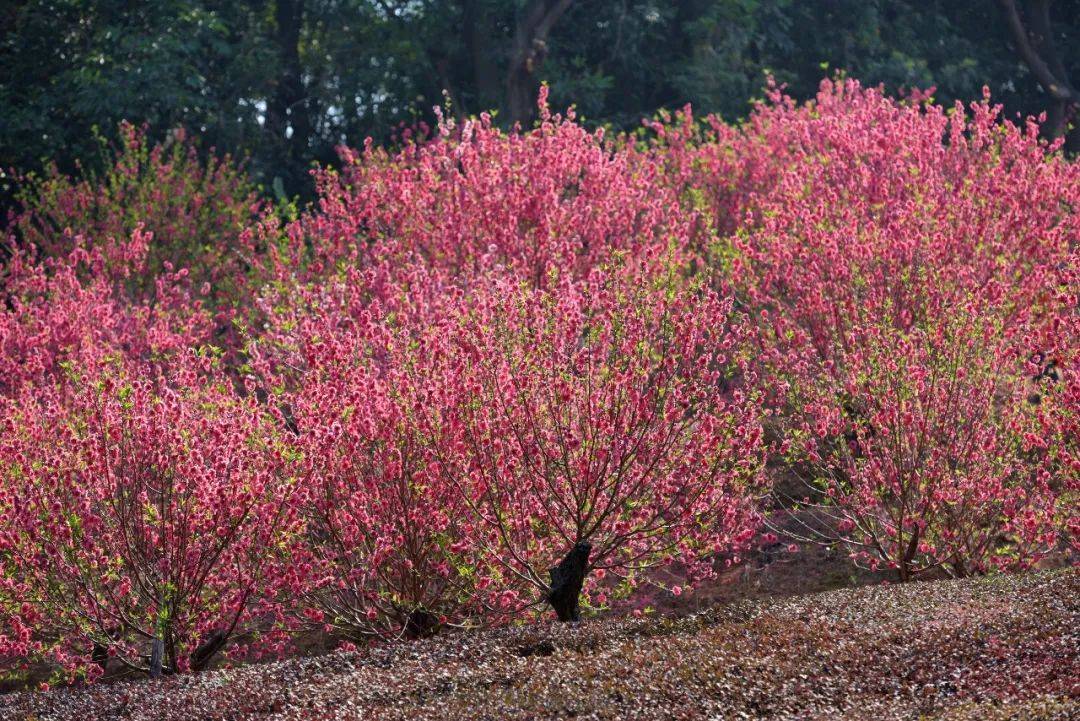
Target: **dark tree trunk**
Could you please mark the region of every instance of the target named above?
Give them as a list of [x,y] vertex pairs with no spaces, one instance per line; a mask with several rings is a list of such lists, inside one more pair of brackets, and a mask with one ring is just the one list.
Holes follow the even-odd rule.
[[417,639],[426,638],[434,635],[439,631],[440,625],[438,617],[432,613],[423,609],[416,609],[409,613],[404,626],[404,633],[405,637],[413,640]]
[[1070,122],[1072,127],[1067,132],[1065,138],[1065,149],[1073,155],[1080,155],[1080,104],[1074,104],[1071,109]]
[[485,17],[479,0],[462,0],[461,6],[465,45],[472,71],[474,93],[473,104],[476,110],[487,110],[500,107],[500,73],[487,49],[491,44],[492,31],[490,18]]
[[162,673],[163,667],[164,645],[164,641],[155,637],[152,641],[149,663],[149,674],[151,678],[158,678]]
[[899,577],[901,582],[906,582],[912,579],[911,569],[913,560],[918,549],[919,535],[919,531],[914,531],[905,550],[898,568]]
[[1075,152],[1080,150],[1080,108],[1080,93],[1072,84],[1054,41],[1050,13],[1051,0],[1029,0],[1023,16],[1015,0],[998,0],[1015,46],[1016,53],[1027,66],[1050,99],[1044,131],[1049,138],[1065,137],[1065,145],[1068,150]]
[[94,641],[90,659],[104,670],[106,670],[109,662],[109,642],[110,641],[115,641],[121,637],[121,628],[115,626],[105,630],[105,635],[110,640],[108,641]]
[[584,579],[587,572],[589,558],[592,548],[591,544],[585,541],[577,543],[558,565],[550,569],[551,584],[547,599],[561,622],[578,621],[580,617],[579,601]]
[[303,72],[299,52],[300,37],[304,12],[305,0],[276,0],[274,12],[276,31],[275,37],[280,65],[274,93],[269,102],[267,112],[267,127],[274,136],[276,141],[281,142],[287,149],[291,161],[302,160],[304,149],[310,139],[311,129],[303,80]]
[[224,646],[228,638],[228,633],[219,629],[213,632],[201,645],[197,647],[190,657],[190,663],[192,671],[199,672],[205,669],[211,661]]
[[510,121],[525,123],[533,117],[539,82],[536,75],[547,54],[547,39],[554,25],[570,6],[573,0],[531,0],[517,21],[506,82],[506,109]]
[[98,642],[95,642],[91,654],[91,660],[103,670],[107,668],[109,658],[106,646]]

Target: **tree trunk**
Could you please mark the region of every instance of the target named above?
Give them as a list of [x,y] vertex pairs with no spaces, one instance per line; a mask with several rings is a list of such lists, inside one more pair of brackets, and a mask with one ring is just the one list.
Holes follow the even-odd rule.
[[912,579],[911,569],[913,560],[917,551],[919,538],[919,531],[914,531],[900,561],[898,570],[900,582],[906,582]]
[[490,22],[485,18],[477,0],[462,0],[462,20],[464,28],[465,43],[471,64],[476,96],[473,103],[477,110],[486,110],[498,107],[500,86],[498,70],[486,49],[490,42]]
[[1015,0],[998,0],[1014,43],[1017,55],[1027,66],[1050,99],[1050,104],[1047,110],[1047,120],[1043,127],[1045,135],[1051,138],[1065,137],[1065,147],[1071,151],[1080,151],[1080,128],[1074,127],[1080,120],[1080,93],[1072,84],[1054,42],[1050,14],[1051,0],[1030,0],[1027,4],[1027,12],[1022,16]]
[[407,616],[403,631],[405,637],[413,640],[425,638],[435,635],[440,629],[441,625],[437,616],[430,612],[423,609],[414,609]]
[[573,0],[531,0],[519,18],[516,26],[506,83],[507,87],[505,103],[509,120],[513,123],[525,123],[532,118],[539,85],[536,75],[547,54],[547,39],[554,25],[570,6]]
[[103,671],[107,669],[108,661],[109,659],[107,647],[99,642],[94,642],[91,655],[91,660],[100,667]]
[[164,650],[164,640],[155,637],[152,641],[149,663],[149,674],[151,678],[158,678],[162,673]]
[[304,11],[304,0],[277,0],[274,13],[276,28],[275,38],[280,65],[278,77],[273,95],[268,102],[266,125],[277,141],[283,143],[292,161],[302,160],[303,150],[310,139],[311,127],[306,101],[299,50],[300,35]]
[[205,669],[216,655],[224,646],[228,638],[228,633],[219,629],[213,632],[203,643],[194,650],[189,659],[192,671],[199,672]]
[[1066,150],[1074,155],[1080,155],[1080,112],[1074,112],[1072,119],[1073,126],[1066,136],[1065,145]]
[[579,601],[584,579],[586,575],[592,546],[587,542],[582,541],[577,543],[558,565],[549,570],[551,582],[547,600],[556,612],[559,622],[580,621]]

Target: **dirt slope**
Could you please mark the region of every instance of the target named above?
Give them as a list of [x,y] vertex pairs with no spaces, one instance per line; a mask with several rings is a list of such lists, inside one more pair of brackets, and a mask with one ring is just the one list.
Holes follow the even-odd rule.
[[777,600],[744,601],[679,618],[591,621],[574,626],[541,625],[441,638],[358,653],[340,653],[170,679],[0,696],[0,719],[16,721],[75,719],[181,719],[192,721],[219,719],[677,719],[972,719],[1080,719],[1080,570],[1069,569],[1025,576],[866,587]]

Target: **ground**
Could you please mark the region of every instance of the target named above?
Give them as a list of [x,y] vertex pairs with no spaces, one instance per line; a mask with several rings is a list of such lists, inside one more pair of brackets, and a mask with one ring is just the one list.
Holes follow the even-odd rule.
[[866,719],[1015,720],[1080,718],[1080,570],[1072,568],[1023,575],[850,588],[784,598],[758,598],[717,605],[698,612],[654,618],[593,620],[571,625],[543,624],[456,635],[350,653],[336,653],[155,681],[139,681],[0,696],[0,718],[13,721],[140,719],[230,720],[415,719]]

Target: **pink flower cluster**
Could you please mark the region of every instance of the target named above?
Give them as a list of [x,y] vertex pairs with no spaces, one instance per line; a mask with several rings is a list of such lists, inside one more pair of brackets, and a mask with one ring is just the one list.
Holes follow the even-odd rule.
[[170,154],[130,131],[110,189],[55,178],[12,227],[0,327],[0,665],[12,671],[46,656],[75,676],[117,666],[146,671],[158,646],[166,673],[202,668],[217,654],[274,653],[302,626],[357,640],[429,635],[442,627],[509,622],[564,602],[599,609],[654,585],[679,594],[782,535],[758,531],[782,519],[784,539],[843,543],[857,562],[895,569],[902,580],[940,568],[957,576],[1028,565],[1080,538],[1077,372],[1080,170],[1025,127],[1002,121],[988,101],[948,110],[839,81],[824,83],[816,100],[800,106],[776,91],[738,128],[683,113],[648,123],[643,134],[610,139],[546,108],[533,131],[503,133],[484,116],[407,143],[402,150],[343,150],[343,169],[318,171],[319,201],[293,222],[268,212],[254,220],[252,199],[226,165],[203,166],[181,141]]

